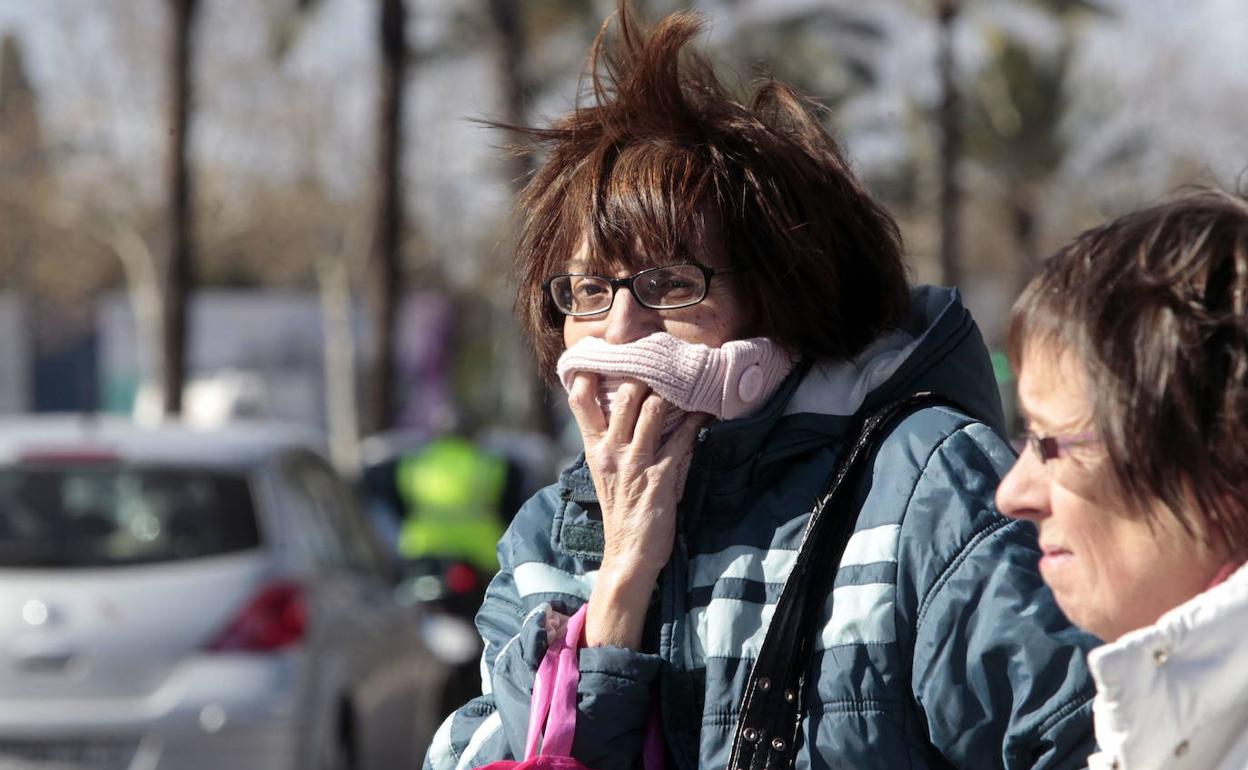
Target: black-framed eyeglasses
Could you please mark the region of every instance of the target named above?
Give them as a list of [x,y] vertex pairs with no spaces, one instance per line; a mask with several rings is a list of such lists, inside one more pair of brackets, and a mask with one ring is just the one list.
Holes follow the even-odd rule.
[[1084,433],[1061,436],[1056,435],[1048,436],[1027,432],[1023,437],[1027,446],[1031,448],[1043,464],[1060,457],[1063,451],[1072,448],[1093,445],[1100,443],[1099,437],[1094,433]]
[[648,268],[628,277],[616,278],[587,274],[556,274],[545,281],[544,288],[561,314],[572,316],[583,316],[599,314],[611,310],[616,292],[621,288],[627,287],[639,304],[650,309],[665,310],[681,308],[697,304],[705,299],[711,279],[717,275],[739,272],[744,268],[712,268],[696,262],[687,262],[677,264]]

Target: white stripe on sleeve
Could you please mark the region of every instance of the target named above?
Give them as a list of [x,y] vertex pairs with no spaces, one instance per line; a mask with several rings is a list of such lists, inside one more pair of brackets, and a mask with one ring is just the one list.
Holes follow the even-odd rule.
[[521,598],[537,594],[558,593],[577,597],[584,600],[588,600],[596,579],[597,571],[591,571],[581,575],[575,575],[540,562],[527,562],[516,566],[513,570],[513,577],[516,589]]

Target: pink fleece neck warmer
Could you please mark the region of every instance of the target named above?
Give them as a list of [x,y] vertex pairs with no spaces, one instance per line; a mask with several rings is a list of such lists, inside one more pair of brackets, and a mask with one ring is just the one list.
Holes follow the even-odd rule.
[[627,377],[642,381],[673,406],[665,417],[664,434],[670,432],[688,412],[705,412],[721,419],[733,419],[750,414],[771,396],[796,363],[796,357],[767,337],[731,341],[718,348],[682,341],[665,332],[658,332],[634,342],[615,345],[593,337],[584,338],[564,353],[558,362],[557,373],[565,389],[569,389],[578,370],[600,374],[599,402],[607,415],[615,392]]

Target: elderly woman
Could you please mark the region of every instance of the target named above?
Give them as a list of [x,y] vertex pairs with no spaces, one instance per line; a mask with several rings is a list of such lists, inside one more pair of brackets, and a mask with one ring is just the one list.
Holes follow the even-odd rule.
[[[501,567],[476,621],[484,640],[482,695],[448,717],[432,743],[425,767],[452,770],[523,755],[535,671],[546,649],[548,612],[588,605],[573,755],[589,767],[624,770],[636,762],[651,709],[658,709],[668,761],[681,770],[726,767],[748,676],[812,509],[861,416],[916,390],[941,390],[966,408],[924,408],[901,420],[882,443],[855,498],[858,526],[842,559],[809,666],[796,758],[797,768],[1078,767],[1092,747],[1085,636],[1065,622],[1037,572],[1034,530],[995,513],[991,494],[1015,457],[1000,435],[1000,404],[988,358],[976,326],[951,289],[907,288],[896,224],[867,194],[806,103],[783,84],[766,83],[748,107],[727,96],[706,62],[681,50],[697,32],[697,18],[671,15],[646,36],[621,14],[618,45],[593,100],[547,129],[531,131],[546,147],[545,161],[522,197],[519,306],[544,371],[563,382],[584,441],[585,455],[523,507],[498,547]],[[591,65],[599,72],[607,49],[600,35]]]
[[1016,303],[1009,333],[1010,354],[1019,373],[1019,402],[1028,419],[1028,446],[997,492],[1002,513],[1035,522],[1042,550],[1041,571],[1069,619],[1108,642],[1089,655],[1098,690],[1094,711],[1100,752],[1091,758],[1092,768],[1248,768],[1248,593],[1248,571],[1241,569],[1248,545],[1248,204],[1223,193],[1201,192],[1134,213],[1085,233],[1050,259]]

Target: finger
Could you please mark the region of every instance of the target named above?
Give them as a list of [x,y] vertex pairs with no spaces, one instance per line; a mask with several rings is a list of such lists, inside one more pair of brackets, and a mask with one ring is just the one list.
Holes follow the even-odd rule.
[[648,386],[637,380],[627,379],[616,391],[612,400],[610,419],[606,435],[607,440],[618,446],[625,446],[632,443],[641,406],[648,392]]
[[679,459],[684,457],[691,451],[699,431],[712,419],[711,415],[704,413],[690,413],[685,417],[680,426],[676,428],[663,444],[658,453],[658,459],[661,461],[669,459]]
[[608,428],[607,418],[597,400],[598,381],[599,377],[596,373],[582,371],[574,374],[573,381],[568,393],[568,404],[587,448],[598,441]]
[[662,442],[662,434],[666,415],[670,405],[659,394],[651,392],[642,403],[639,416],[634,430],[633,441],[634,452],[637,456],[645,458],[652,458],[656,456]]

